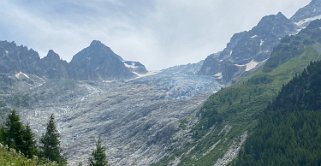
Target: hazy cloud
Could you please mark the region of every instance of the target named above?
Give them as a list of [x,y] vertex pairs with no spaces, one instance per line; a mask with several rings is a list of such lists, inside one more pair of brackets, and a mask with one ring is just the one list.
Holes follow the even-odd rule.
[[256,25],[263,15],[275,14],[280,11],[289,17],[299,8],[307,4],[309,0],[212,0],[204,0],[200,1],[190,0],[78,0],[57,0],[53,1],[43,0],[1,0],[0,5],[0,40],[13,40],[20,44],[26,45],[39,51],[40,55],[44,56],[49,49],[53,49],[69,62],[73,55],[88,45],[94,39],[100,40],[125,59],[132,60],[138,60],[145,64],[149,69],[157,69],[201,60],[211,53],[222,50],[233,34],[242,31],[247,30]]

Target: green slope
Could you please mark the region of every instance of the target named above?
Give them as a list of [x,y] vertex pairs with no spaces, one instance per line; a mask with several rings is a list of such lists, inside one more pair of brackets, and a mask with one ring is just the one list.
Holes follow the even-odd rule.
[[240,156],[234,165],[321,165],[321,62],[313,63],[300,75],[296,77],[284,87],[274,101],[273,101],[259,118],[259,123],[255,129],[252,136],[247,141],[240,154]]
[[11,165],[18,166],[53,166],[57,164],[51,163],[45,163],[35,158],[36,159],[29,159],[19,154],[15,151],[9,149],[0,144],[0,165],[3,166],[13,166]]
[[181,149],[176,150],[174,154],[168,156],[155,165],[168,165],[174,163],[178,165],[213,165],[220,158],[224,157],[223,163],[231,161],[233,156],[224,155],[228,151],[232,154],[237,151],[238,147],[243,143],[247,135],[251,133],[252,129],[256,126],[258,118],[272,100],[276,97],[282,86],[289,82],[294,76],[302,72],[306,66],[312,61],[321,59],[320,53],[321,47],[320,43],[321,31],[319,27],[314,25],[309,27],[305,30],[300,32],[298,35],[289,37],[282,40],[280,45],[273,50],[272,58],[267,61],[265,65],[256,71],[245,76],[232,86],[224,89],[213,95],[205,102],[203,107],[197,116],[200,121],[192,128],[191,132],[194,138],[192,142]]

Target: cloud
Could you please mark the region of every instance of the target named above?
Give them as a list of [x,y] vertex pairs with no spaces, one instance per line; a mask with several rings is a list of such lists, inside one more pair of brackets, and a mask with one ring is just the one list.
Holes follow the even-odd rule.
[[53,1],[41,0],[2,0],[0,4],[1,8],[0,13],[0,40],[12,40],[38,50],[41,56],[45,56],[48,49],[55,49],[65,60],[70,60],[73,55],[88,45],[94,39],[100,40],[125,59],[132,60],[138,60],[145,64],[149,69],[159,69],[179,64],[200,61],[210,54],[223,49],[233,34],[241,31],[248,30],[257,24],[261,17],[281,11],[289,17],[299,8],[307,4],[310,0],[228,0],[203,0],[197,2],[193,0],[92,0],[57,0]]

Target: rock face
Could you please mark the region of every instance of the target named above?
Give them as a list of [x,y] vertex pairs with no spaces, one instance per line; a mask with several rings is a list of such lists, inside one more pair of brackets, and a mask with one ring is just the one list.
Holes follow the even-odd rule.
[[58,54],[53,51],[54,50],[49,50],[49,51],[46,57],[42,58],[39,64],[42,69],[42,71],[43,75],[50,79],[65,79],[69,78],[68,67],[68,63],[65,61],[61,60],[61,59]]
[[148,72],[144,65],[139,62],[135,61],[125,61],[124,63],[127,69],[128,69],[132,72],[136,74],[144,74]]
[[0,41],[0,73],[9,73],[13,74],[20,71],[28,73],[32,73],[41,74],[41,70],[39,66],[36,65],[40,62],[40,58],[37,52],[33,50],[23,46],[18,46],[13,42],[10,43],[6,41]]
[[84,80],[106,80],[121,79],[126,78],[124,79],[132,78],[135,76],[125,65],[122,58],[114,53],[110,48],[104,45],[99,41],[93,41],[90,46],[84,49],[75,55],[71,61],[69,66],[71,77],[75,79]]
[[233,36],[225,49],[221,52],[213,54],[206,58],[204,64],[198,73],[202,75],[222,75],[222,81],[226,83],[230,82],[234,77],[241,74],[245,71],[248,71],[254,68],[260,63],[269,58],[271,52],[274,46],[278,44],[283,37],[296,31],[296,25],[288,19],[281,13],[276,14],[278,15],[272,15],[263,17],[259,23],[254,28],[249,31],[238,33]]
[[108,47],[103,44],[99,41],[94,40],[90,45],[90,46],[84,49],[75,55],[70,63],[68,63],[60,58],[58,54],[51,50],[48,52],[47,56],[41,59],[36,51],[23,46],[17,46],[14,42],[10,43],[6,41],[0,41],[0,73],[5,74],[13,74],[21,72],[32,75],[35,75],[49,79],[63,79],[86,80],[124,80],[135,77],[139,74],[143,74],[147,73],[146,67],[139,62],[131,61],[125,61]]
[[215,77],[220,76],[221,80],[226,84],[230,83],[235,78],[247,71],[249,71],[264,63],[266,59],[270,58],[270,55],[273,49],[280,41],[283,37],[297,33],[308,26],[310,22],[317,19],[321,19],[321,0],[312,0],[309,4],[296,12],[294,16],[288,19],[281,13],[274,15],[266,16],[262,18],[258,25],[249,31],[237,33],[233,36],[223,51],[211,55],[206,58],[204,63],[198,74],[203,75],[211,75]]
[[300,22],[300,21],[319,16],[320,18],[321,14],[321,0],[312,0],[308,5],[298,10],[291,18],[294,22]]

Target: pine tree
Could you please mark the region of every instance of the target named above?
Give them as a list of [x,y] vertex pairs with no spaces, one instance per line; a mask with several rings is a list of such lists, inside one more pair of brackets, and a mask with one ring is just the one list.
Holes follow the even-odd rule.
[[18,114],[14,111],[12,111],[8,116],[7,121],[6,119],[5,125],[3,129],[3,134],[4,140],[3,140],[6,145],[8,145],[8,147],[18,150],[22,149],[23,145],[23,136],[24,130],[23,125],[20,121],[20,118]]
[[33,134],[31,129],[29,125],[26,125],[25,129],[23,133],[23,139],[24,143],[22,148],[21,151],[23,154],[30,158],[31,158],[36,155],[38,155],[38,150],[37,148],[34,134]]
[[54,115],[52,114],[47,125],[46,132],[42,137],[40,141],[42,145],[41,146],[41,151],[42,157],[43,157],[51,161],[55,161],[60,165],[66,165],[66,160],[61,153],[62,153],[62,149],[60,147],[60,139],[59,141],[60,135],[56,127]]
[[6,122],[4,128],[1,129],[3,142],[11,148],[15,149],[31,159],[33,155],[37,155],[37,151],[36,142],[34,138],[34,135],[29,125],[25,126],[22,123],[18,114],[14,111],[13,112],[9,114]]
[[96,144],[96,149],[92,152],[92,156],[89,159],[89,166],[107,166],[108,164],[108,163],[105,151],[106,150],[104,146],[102,146],[101,139],[99,138]]

